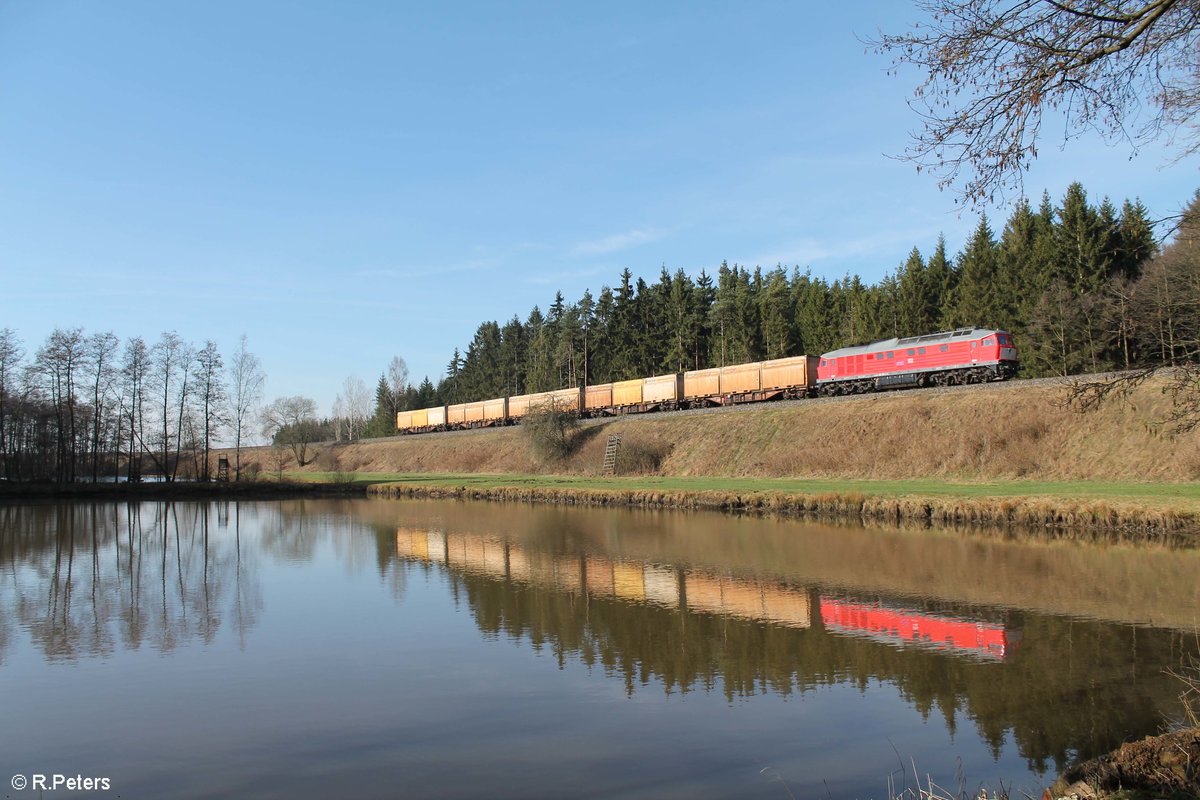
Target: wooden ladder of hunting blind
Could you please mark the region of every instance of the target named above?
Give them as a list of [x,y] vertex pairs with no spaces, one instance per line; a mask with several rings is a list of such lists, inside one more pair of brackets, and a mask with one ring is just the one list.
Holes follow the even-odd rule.
[[608,436],[603,465],[603,474],[608,476],[615,475],[617,456],[621,441],[621,434],[612,434]]

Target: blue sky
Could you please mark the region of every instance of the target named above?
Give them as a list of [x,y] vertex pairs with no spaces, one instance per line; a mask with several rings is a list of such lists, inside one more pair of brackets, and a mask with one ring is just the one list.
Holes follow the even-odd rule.
[[[880,28],[898,30],[918,16],[909,3],[692,3],[110,2],[5,1],[0,10],[0,324],[17,330],[32,351],[56,325],[154,338],[168,329],[199,345],[212,337],[229,353],[243,332],[267,369],[267,395],[306,394],[327,410],[348,375],[373,384],[394,354],[405,357],[414,377],[439,377],[455,346],[465,347],[478,324],[547,306],[558,288],[571,300],[615,281],[624,266],[651,281],[662,268],[712,271],[724,260],[752,266],[798,265],[831,278],[854,272],[871,282],[897,266],[915,244],[927,253],[941,231],[956,252],[978,220],[910,164],[887,157],[903,151],[917,118],[906,105],[919,76],[888,76],[888,59],[869,52],[862,40]],[[1035,198],[1080,179],[1093,197],[1140,197],[1154,216],[1172,213],[1189,200],[1197,185],[1197,159],[1171,164],[1171,151],[1146,146],[1137,155],[1085,138],[1060,149],[1061,132],[1051,129],[1025,186]],[[989,211],[1002,224],[1006,208]]]

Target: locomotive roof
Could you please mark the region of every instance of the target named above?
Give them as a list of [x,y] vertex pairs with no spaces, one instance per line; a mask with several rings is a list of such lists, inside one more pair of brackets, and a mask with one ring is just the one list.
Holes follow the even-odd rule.
[[958,339],[969,339],[978,338],[999,332],[992,329],[974,328],[961,328],[953,330],[912,337],[894,338],[878,341],[868,344],[846,347],[823,354],[821,358],[833,358],[864,354],[885,350],[905,347],[916,344],[923,344]]

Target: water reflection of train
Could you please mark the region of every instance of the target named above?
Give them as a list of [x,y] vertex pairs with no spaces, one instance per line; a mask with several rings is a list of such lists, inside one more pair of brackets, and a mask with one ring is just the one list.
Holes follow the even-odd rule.
[[593,553],[550,554],[495,536],[399,528],[396,535],[396,554],[403,559],[443,564],[452,570],[603,599],[649,604],[699,614],[709,614],[803,630],[820,623],[828,632],[862,636],[894,646],[917,646],[989,660],[1002,660],[1018,642],[1021,634],[999,623],[820,595],[810,588],[773,580],[724,574],[716,570],[616,559]]
[[821,596],[819,602],[822,623],[827,631],[858,635],[891,644],[913,645],[998,660],[1003,659],[1020,642],[1021,632],[1008,629],[1002,624],[949,617],[911,610],[888,607],[877,603],[866,603]]

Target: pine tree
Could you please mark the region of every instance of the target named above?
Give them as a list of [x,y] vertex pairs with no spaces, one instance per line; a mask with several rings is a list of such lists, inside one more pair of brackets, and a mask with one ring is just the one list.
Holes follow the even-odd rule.
[[594,321],[590,335],[589,369],[592,383],[606,383],[612,381],[613,345],[613,336],[612,329],[615,324],[615,301],[612,290],[608,286],[604,286],[599,293],[594,314]]
[[554,345],[552,328],[543,317],[539,309],[536,305],[531,312],[526,323],[526,338],[529,343],[526,367],[526,392],[533,393],[552,390],[558,388],[554,367]]
[[670,290],[667,303],[668,337],[667,350],[662,365],[663,369],[676,372],[689,369],[692,361],[697,336],[695,308],[695,286],[683,270],[679,268],[671,279]]
[[897,280],[897,295],[898,335],[911,336],[931,332],[934,322],[928,318],[926,304],[929,300],[930,290],[925,262],[918,248],[914,247],[905,262],[898,271]]
[[693,322],[696,332],[695,344],[691,369],[704,369],[713,365],[713,333],[711,312],[716,298],[716,290],[710,275],[702,268],[694,286],[693,311]]
[[818,354],[836,348],[836,339],[832,329],[830,313],[832,302],[828,284],[822,279],[812,277],[810,272],[806,271],[803,275],[793,275],[792,288],[794,315],[799,351],[811,354]]
[[995,275],[997,263],[997,249],[987,217],[983,215],[971,239],[956,266],[957,280],[955,289],[953,326],[988,326],[995,315]]
[[526,378],[525,374],[528,355],[528,344],[525,327],[515,315],[501,328],[501,342],[499,362],[504,396],[510,396],[524,393]]
[[768,359],[782,358],[792,354],[794,320],[790,293],[786,273],[780,264],[765,277],[759,300],[759,314],[761,321],[763,356]]
[[1139,200],[1132,203],[1127,199],[1123,205],[1119,225],[1119,246],[1115,266],[1116,272],[1131,280],[1135,280],[1140,276],[1142,268],[1157,252],[1157,243],[1145,208]]
[[709,317],[715,340],[713,362],[715,366],[723,366],[736,362],[730,360],[730,341],[734,326],[734,314],[737,278],[734,270],[730,269],[727,262],[723,261],[718,270],[718,282]]
[[635,327],[634,289],[631,283],[632,277],[630,270],[626,267],[622,272],[620,284],[615,294],[612,318],[613,322],[609,329],[610,335],[611,353],[608,379],[615,381],[637,376],[637,334]]
[[447,367],[447,373],[441,384],[439,394],[445,403],[452,404],[463,402],[460,380],[462,365],[462,358],[459,350],[456,346],[451,360]]
[[934,310],[936,323],[933,327],[945,329],[953,327],[952,319],[954,312],[951,302],[955,286],[955,273],[951,266],[947,253],[944,235],[939,234],[935,248],[926,265],[926,271],[929,300],[927,307]]

